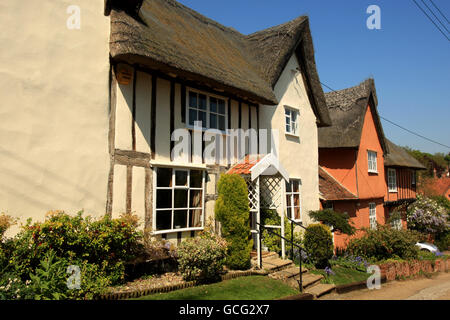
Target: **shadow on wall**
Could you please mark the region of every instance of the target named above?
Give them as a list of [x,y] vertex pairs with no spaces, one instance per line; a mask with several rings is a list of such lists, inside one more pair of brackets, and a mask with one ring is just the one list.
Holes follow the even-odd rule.
[[[74,198],[87,198],[101,206],[105,205],[105,200],[94,196],[91,192],[81,186],[76,184],[72,181],[62,177],[49,170],[48,168],[40,166],[29,160],[17,156],[7,150],[0,147],[0,159],[3,158],[1,162],[6,163],[13,161],[21,164],[25,167],[30,169],[38,175],[40,176],[44,176],[50,181],[50,185],[61,184],[68,186],[76,192],[76,197],[71,197],[57,192],[42,184],[39,185],[36,189],[33,197],[28,195],[18,188],[21,184],[36,184],[32,177],[27,176],[24,174],[20,174],[2,166],[0,166],[0,174],[11,177],[18,182],[17,185],[7,185],[0,181],[0,186],[1,192],[7,193],[21,201],[27,201],[45,210],[55,209],[55,204],[59,203],[60,204],[62,200],[71,206],[83,205],[74,202]],[[51,196],[54,201],[45,202],[39,199],[39,194],[45,194],[46,197]],[[0,207],[0,211],[4,208]]]

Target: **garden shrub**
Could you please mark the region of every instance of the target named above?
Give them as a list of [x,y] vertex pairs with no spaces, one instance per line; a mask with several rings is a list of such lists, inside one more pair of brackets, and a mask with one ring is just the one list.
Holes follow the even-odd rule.
[[51,212],[44,222],[39,222],[32,224],[30,219],[13,240],[10,259],[10,265],[14,272],[24,279],[38,267],[48,251],[53,250],[58,258],[64,259],[70,264],[76,265],[84,262],[98,266],[108,277],[113,285],[119,283],[124,279],[125,262],[133,259],[138,251],[141,235],[127,218],[112,219],[106,216],[102,218],[95,220],[88,216],[84,218],[81,212],[74,216],[70,216],[62,212]]
[[231,269],[241,270],[250,268],[250,255],[253,244],[251,237],[250,215],[247,186],[244,179],[240,176],[236,174],[223,174],[219,180],[218,185],[218,198],[215,205],[215,216],[217,220],[221,222],[222,230],[222,235],[228,243],[227,255],[226,260],[226,265]]
[[351,235],[355,233],[356,229],[349,221],[349,217],[347,213],[334,212],[336,211],[328,208],[323,210],[313,211],[309,211],[309,216],[316,221],[322,223],[331,227],[333,231],[338,231],[344,234]]
[[355,256],[359,256],[379,261],[382,260],[394,258],[409,259],[416,259],[418,256],[418,249],[415,244],[420,240],[420,234],[414,231],[401,229],[399,230],[392,228],[388,225],[380,225],[376,230],[372,229],[363,229],[364,233],[363,237],[351,239],[347,247],[348,251]]
[[440,251],[444,251],[449,250],[450,246],[450,231],[445,231],[447,232],[440,233],[440,234],[436,236],[434,243],[439,249]]
[[224,267],[227,250],[227,243],[222,237],[208,235],[200,237],[192,238],[182,242],[177,251],[178,256],[179,270],[184,279],[188,281],[196,281],[202,283],[207,283],[219,280]]
[[307,227],[305,233],[303,242],[305,249],[309,255],[309,259],[313,262],[315,266],[319,268],[323,268],[328,265],[328,261],[333,255],[333,247],[332,236],[329,227],[325,225],[321,224],[312,224]]

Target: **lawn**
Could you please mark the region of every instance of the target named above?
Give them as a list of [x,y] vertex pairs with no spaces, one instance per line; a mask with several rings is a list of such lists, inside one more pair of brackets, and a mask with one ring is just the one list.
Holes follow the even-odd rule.
[[[365,272],[345,267],[341,266],[333,266],[332,271],[336,274],[330,275],[321,281],[323,282],[332,283],[338,285],[347,284],[357,282],[366,281],[370,274]],[[326,273],[324,270],[310,270],[311,273],[324,275],[325,277]]]
[[251,276],[249,277],[243,277],[212,284],[183,289],[167,293],[154,294],[138,298],[135,300],[270,300],[285,297],[291,295],[298,294],[298,291],[292,288],[280,281],[269,278],[265,276]]

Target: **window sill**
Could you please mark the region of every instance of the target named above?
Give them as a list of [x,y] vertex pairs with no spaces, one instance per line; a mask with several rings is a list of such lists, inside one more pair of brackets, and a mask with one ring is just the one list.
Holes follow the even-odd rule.
[[296,138],[300,139],[299,138],[301,137],[297,134],[296,134],[285,132],[285,135]]
[[373,174],[377,174],[378,176],[379,172],[377,171],[368,171],[368,173]]
[[201,132],[203,133],[207,131],[212,130],[217,131],[217,133],[222,135],[223,136],[228,136],[229,134],[225,131],[230,129],[221,130],[219,129],[199,127],[195,127],[191,125],[187,124],[186,127],[186,129],[191,130],[194,132]]
[[204,227],[197,227],[195,228],[186,228],[174,229],[166,230],[154,231],[150,234],[155,235],[172,233],[184,232],[197,231],[205,230],[204,229]]
[[389,190],[389,193],[398,193],[398,190]]

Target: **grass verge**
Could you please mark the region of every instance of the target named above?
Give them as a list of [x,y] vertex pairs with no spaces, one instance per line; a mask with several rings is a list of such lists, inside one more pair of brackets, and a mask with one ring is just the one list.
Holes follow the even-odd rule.
[[217,283],[179,290],[167,293],[154,294],[138,298],[133,300],[270,300],[285,297],[291,295],[298,294],[298,291],[292,288],[280,281],[263,276],[248,276],[224,281]]
[[336,266],[331,270],[335,273],[328,276],[324,270],[310,270],[311,273],[316,274],[324,275],[325,278],[322,281],[322,283],[332,283],[336,285],[350,284],[356,282],[366,281],[370,274],[365,272],[345,267],[341,266]]

